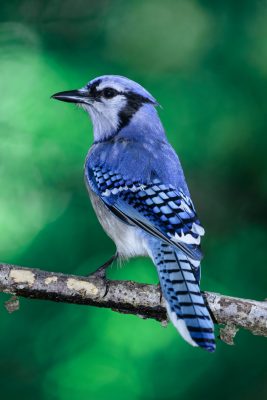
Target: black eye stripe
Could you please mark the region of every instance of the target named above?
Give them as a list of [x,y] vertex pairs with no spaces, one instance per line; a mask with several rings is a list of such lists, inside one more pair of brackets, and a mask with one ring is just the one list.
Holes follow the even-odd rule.
[[88,91],[90,95],[90,96],[95,97],[97,97],[98,92],[97,90],[97,86],[99,86],[101,82],[100,78],[99,80],[96,81],[92,83],[87,85]]
[[100,79],[87,86],[89,94],[89,95],[95,99],[95,101],[101,101],[101,97],[102,98],[110,99],[118,95],[122,95],[125,96],[128,101],[128,106],[131,106],[128,108],[134,109],[135,111],[143,104],[148,103],[155,104],[153,100],[148,99],[148,98],[129,90],[124,92],[111,87],[106,87],[100,90],[97,90],[101,83]]

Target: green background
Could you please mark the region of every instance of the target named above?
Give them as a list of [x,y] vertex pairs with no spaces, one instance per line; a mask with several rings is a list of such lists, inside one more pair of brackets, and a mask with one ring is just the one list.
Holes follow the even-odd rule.
[[[159,112],[171,142],[179,154],[199,216],[205,229],[202,289],[241,297],[262,300],[266,298],[267,188],[266,136],[267,86],[267,1],[200,0],[158,1],[81,0],[71,1],[1,0],[0,27],[0,261],[74,274],[88,274],[114,253],[114,245],[102,230],[92,210],[83,181],[83,162],[92,140],[92,127],[85,113],[72,105],[51,101],[49,96],[58,91],[79,88],[94,77],[104,74],[124,75],[141,83],[155,96],[162,106]],[[215,355],[192,348],[182,340],[171,325],[164,329],[159,323],[95,308],[21,299],[21,310],[9,315],[3,305],[8,296],[1,294],[0,327],[0,399],[82,400],[93,399],[203,399],[267,399],[267,339],[254,336],[242,330],[237,334],[235,346],[231,347],[218,340]],[[110,278],[132,279],[142,282],[158,282],[152,263],[145,259],[134,259],[121,269],[114,267],[109,271]]]

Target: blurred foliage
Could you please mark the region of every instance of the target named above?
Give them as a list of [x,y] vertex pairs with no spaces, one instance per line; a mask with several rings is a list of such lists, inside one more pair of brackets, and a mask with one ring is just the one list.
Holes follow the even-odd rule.
[[[196,207],[207,232],[203,245],[206,256],[203,263],[202,288],[242,297],[262,300],[266,295],[266,226],[267,164],[266,160],[267,64],[267,1],[244,1],[181,0],[176,1],[68,0],[2,0],[0,8],[0,80],[1,98],[0,121],[0,174],[1,184],[0,207],[0,225],[1,261],[71,273],[88,274],[113,254],[114,245],[103,232],[91,208],[83,181],[83,162],[92,140],[92,128],[85,114],[70,105],[48,100],[54,92],[81,87],[90,79],[103,74],[118,74],[127,76],[143,84],[159,101],[164,108],[159,111],[170,140],[180,155]],[[0,379],[1,399],[83,400],[92,398],[105,399],[186,399],[195,397],[213,399],[267,399],[266,339],[241,332],[237,335],[236,346],[230,347],[218,341],[218,351],[213,355],[192,348],[181,339],[172,326],[164,330],[158,323],[87,307],[22,300],[20,311],[9,316],[2,307],[0,323],[1,335]],[[158,282],[150,260],[135,259],[120,269],[113,268],[109,273],[111,278],[132,279],[143,282]],[[7,296],[1,295],[2,305]]]

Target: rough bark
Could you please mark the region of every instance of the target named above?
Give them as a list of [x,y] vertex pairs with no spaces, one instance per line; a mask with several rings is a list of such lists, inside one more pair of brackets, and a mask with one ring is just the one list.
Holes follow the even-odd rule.
[[[18,296],[34,299],[47,300],[108,308],[121,313],[133,314],[143,318],[151,318],[166,324],[167,318],[164,300],[161,296],[161,292],[158,286],[147,284],[142,284],[130,281],[116,281],[108,280],[101,274],[96,273],[88,277],[49,272],[37,269],[26,268],[19,266],[4,264],[0,264],[0,292],[11,294],[12,298],[5,304],[8,311],[13,312],[19,308]],[[247,329],[256,335],[267,336],[267,302],[262,302],[221,295],[216,293],[203,292],[205,299],[215,323],[226,325],[221,331],[221,339],[229,344],[233,344],[233,339],[239,327]]]

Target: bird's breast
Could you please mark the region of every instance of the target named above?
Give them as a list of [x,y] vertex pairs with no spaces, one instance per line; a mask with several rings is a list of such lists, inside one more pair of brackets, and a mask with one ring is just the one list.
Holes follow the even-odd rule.
[[147,243],[146,236],[143,231],[139,228],[128,224],[122,221],[110,211],[97,194],[95,194],[91,188],[87,186],[89,195],[92,205],[100,223],[107,234],[114,242],[116,244],[118,255],[124,258],[128,258],[138,256],[147,256]]

